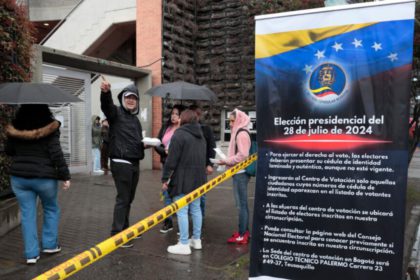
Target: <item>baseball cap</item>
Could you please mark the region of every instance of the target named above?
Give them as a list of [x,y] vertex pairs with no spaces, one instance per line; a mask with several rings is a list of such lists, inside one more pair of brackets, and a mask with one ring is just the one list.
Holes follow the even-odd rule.
[[136,97],[138,100],[138,97],[136,93],[131,92],[127,91],[129,92],[125,92],[123,95],[123,97],[127,97],[132,95]]

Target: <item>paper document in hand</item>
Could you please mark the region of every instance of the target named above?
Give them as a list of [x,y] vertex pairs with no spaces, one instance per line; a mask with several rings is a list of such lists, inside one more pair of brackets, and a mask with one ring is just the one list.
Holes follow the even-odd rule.
[[222,159],[226,159],[226,155],[224,154],[220,148],[214,148],[215,151],[218,156]]
[[218,159],[211,158],[209,159],[211,163],[215,164],[219,164],[220,162],[220,160]]
[[157,146],[161,144],[161,142],[158,138],[154,138],[147,137],[143,138],[142,142],[147,145],[152,146]]

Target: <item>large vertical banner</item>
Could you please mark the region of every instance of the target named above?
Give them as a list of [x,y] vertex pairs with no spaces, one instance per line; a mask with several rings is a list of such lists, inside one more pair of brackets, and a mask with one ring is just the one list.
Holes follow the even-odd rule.
[[408,111],[413,43],[414,1],[385,1],[256,17],[256,89],[259,150],[250,271],[250,279],[339,279],[400,280],[402,276],[402,263],[405,205],[408,159],[407,145],[408,129]]

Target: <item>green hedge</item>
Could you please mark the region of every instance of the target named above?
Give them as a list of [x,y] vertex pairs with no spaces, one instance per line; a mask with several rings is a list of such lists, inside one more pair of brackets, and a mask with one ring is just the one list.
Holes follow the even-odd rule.
[[[34,41],[32,34],[34,29],[27,18],[25,9],[16,5],[16,1],[12,0],[0,0],[0,83],[9,82],[18,82],[29,81],[31,77],[30,69],[31,53],[31,47]],[[4,148],[6,137],[4,134],[4,127],[11,119],[15,111],[14,106],[4,105],[0,104],[0,194],[4,193],[10,189],[8,170],[10,159],[4,154]]]

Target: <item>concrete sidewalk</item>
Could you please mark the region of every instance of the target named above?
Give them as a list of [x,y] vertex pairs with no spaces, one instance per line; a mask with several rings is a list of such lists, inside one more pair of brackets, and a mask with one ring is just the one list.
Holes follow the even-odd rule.
[[[167,246],[177,243],[176,230],[166,234],[160,234],[160,224],[144,234],[142,238],[135,241],[135,247],[127,249],[120,248],[72,276],[71,279],[205,279],[247,279],[249,251],[249,246],[227,245],[226,240],[236,228],[237,216],[232,192],[231,179],[211,191],[207,196],[207,206],[205,224],[203,231],[203,251],[195,251],[189,256],[170,255],[166,251]],[[23,257],[23,247],[20,226],[0,238],[0,279],[30,279],[46,271],[101,242],[109,237],[114,201],[116,193],[111,176],[90,176],[79,174],[73,176],[71,189],[66,192],[60,190],[59,197],[62,214],[59,239],[64,251],[54,256],[42,256],[37,265],[27,266]],[[142,171],[136,197],[132,205],[131,218],[132,224],[146,217],[162,208],[162,204],[159,200],[160,180],[161,171]],[[410,211],[420,208],[420,151],[416,151],[408,171],[407,221],[405,237],[406,254],[411,255],[411,249],[420,220],[420,211]],[[251,218],[253,211],[255,178],[252,178],[249,187],[249,203]]]
[[[239,275],[232,272],[233,264],[243,256],[247,257],[249,252],[249,245],[227,245],[226,240],[237,227],[237,211],[235,207],[231,186],[231,179],[211,190],[207,197],[207,202],[205,224],[203,230],[203,250],[194,252],[189,256],[182,256],[167,254],[167,246],[177,243],[177,230],[164,234],[159,232],[160,224],[145,233],[141,239],[135,240],[135,247],[127,249],[120,248],[72,276],[71,279],[228,279],[246,279],[248,275]],[[61,211],[61,221],[59,238],[63,251],[57,255],[49,256],[42,255],[36,266],[27,266],[23,257],[23,246],[20,227],[13,230],[0,239],[0,279],[30,279],[46,271],[108,238],[112,221],[113,206],[116,193],[111,176],[89,176],[81,174],[73,176],[71,189],[65,192],[60,189],[59,196]],[[160,181],[160,171],[142,171],[136,197],[132,205],[130,220],[132,224],[146,217],[162,208],[163,204],[159,201]],[[255,177],[249,184],[249,202],[251,218],[254,199]]]

